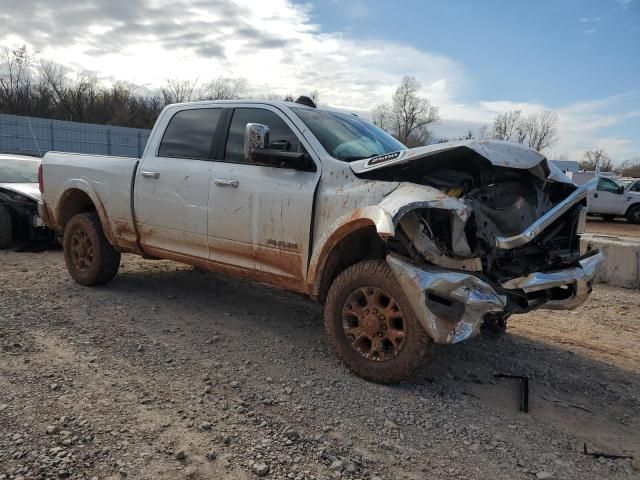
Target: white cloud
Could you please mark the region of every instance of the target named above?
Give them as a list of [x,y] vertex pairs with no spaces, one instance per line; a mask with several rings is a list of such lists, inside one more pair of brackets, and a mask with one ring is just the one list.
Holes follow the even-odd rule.
[[616,2],[622,10],[625,10],[628,9],[634,2],[635,4],[635,0],[616,0]]
[[[497,113],[516,108],[528,112],[552,109],[558,112],[560,142],[553,151],[566,151],[575,156],[600,142],[609,146],[611,153],[640,151],[640,145],[625,139],[599,133],[599,129],[615,125],[633,113],[629,108],[610,111],[614,98],[556,108],[536,102],[491,101],[463,102],[468,80],[463,66],[453,59],[404,44],[378,40],[374,38],[355,38],[344,33],[325,33],[311,19],[309,5],[294,4],[287,0],[263,0],[258,8],[249,0],[98,0],[83,2],[75,0],[24,0],[15,3],[10,14],[0,11],[0,43],[17,45],[26,43],[39,50],[41,58],[50,58],[69,67],[96,72],[104,79],[123,79],[151,88],[160,86],[169,78],[205,80],[222,76],[240,76],[246,78],[256,94],[269,92],[300,94],[318,90],[325,104],[366,114],[377,104],[387,101],[403,75],[413,75],[423,83],[423,93],[441,110],[442,122],[438,129],[440,135],[457,136],[492,121]],[[367,12],[356,3],[351,15],[359,16]],[[585,25],[599,21],[599,17],[583,18]]]
[[604,130],[621,125],[625,122],[640,119],[640,91],[636,91],[592,101],[579,102],[564,106],[556,107],[537,102],[492,101],[467,104],[445,104],[441,109],[442,121],[435,131],[440,135],[446,137],[453,137],[465,134],[469,129],[475,130],[486,124],[490,125],[497,114],[511,110],[521,110],[524,114],[537,113],[547,110],[555,111],[558,116],[558,142],[548,151],[568,154],[570,159],[581,159],[585,151],[603,147],[616,161],[640,155],[640,145],[637,138],[633,140],[621,137],[602,134]]

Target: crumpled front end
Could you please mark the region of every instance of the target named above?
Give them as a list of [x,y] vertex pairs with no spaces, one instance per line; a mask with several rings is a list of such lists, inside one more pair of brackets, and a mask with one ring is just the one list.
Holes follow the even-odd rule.
[[551,272],[538,272],[497,285],[478,275],[415,264],[397,255],[389,254],[387,260],[421,324],[436,343],[446,344],[457,343],[478,335],[483,324],[490,316],[524,312],[537,308],[566,310],[575,308],[588,298],[596,271],[603,259],[602,253],[596,251],[579,261],[574,268]]
[[467,142],[409,151],[384,168],[377,160],[371,167],[364,163],[353,170],[362,178],[399,182],[399,186],[376,206],[394,229],[394,233],[382,236],[390,253],[388,261],[427,331],[438,343],[455,343],[477,334],[484,321],[503,322],[511,313],[523,313],[538,308],[574,308],[588,297],[595,272],[603,257],[597,252],[581,255],[579,234],[584,231],[586,219],[586,201],[594,182],[577,187],[540,154],[525,147],[498,142]]

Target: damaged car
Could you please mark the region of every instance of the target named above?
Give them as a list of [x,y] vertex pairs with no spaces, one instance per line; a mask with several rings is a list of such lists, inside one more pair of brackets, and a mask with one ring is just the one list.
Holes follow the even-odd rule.
[[17,155],[0,155],[0,249],[6,249],[15,241],[32,241],[53,238],[53,233],[42,221],[37,212],[37,205],[40,199],[40,192],[38,186],[38,170],[40,163],[40,158]]
[[121,253],[133,253],[148,258],[168,259],[298,292],[324,303],[324,323],[328,343],[350,370],[372,382],[391,383],[410,379],[425,363],[434,344],[452,344],[472,338],[485,330],[503,332],[509,316],[541,308],[573,309],[587,299],[602,255],[596,250],[580,253],[579,236],[585,227],[587,197],[594,184],[577,187],[541,154],[527,147],[504,142],[468,140],[408,149],[383,130],[354,115],[315,107],[307,98],[299,102],[224,101],[177,104],[166,107],[157,121],[141,159],[48,152],[42,163],[40,214],[48,225],[64,235],[64,256],[70,275],[80,284],[89,286],[109,282],[118,272]]

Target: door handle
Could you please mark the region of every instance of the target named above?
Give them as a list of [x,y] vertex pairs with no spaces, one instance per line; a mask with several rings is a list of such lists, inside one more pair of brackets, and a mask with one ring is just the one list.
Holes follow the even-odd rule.
[[159,172],[147,171],[142,171],[141,174],[143,177],[148,178],[158,179],[160,175],[160,173]]
[[221,179],[217,178],[213,180],[216,186],[238,188],[239,184],[239,181],[235,179],[231,180],[232,179]]
[[594,198],[598,198],[598,193],[594,193]]

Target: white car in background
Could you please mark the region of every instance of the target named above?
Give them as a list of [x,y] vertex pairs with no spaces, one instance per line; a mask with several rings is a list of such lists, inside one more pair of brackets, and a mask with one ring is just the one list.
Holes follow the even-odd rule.
[[40,158],[18,155],[0,155],[0,249],[8,248],[15,240],[24,240],[29,241],[53,238],[53,232],[46,227],[37,213],[37,205],[40,200],[41,196],[38,186],[38,169],[41,162]]
[[617,217],[625,217],[631,223],[640,224],[640,192],[634,191],[629,187],[636,188],[637,183],[627,185],[617,182],[611,178],[599,177],[596,189],[590,192],[588,204],[588,213],[599,215],[606,220],[612,220]]
[[624,187],[625,191],[632,192],[636,192],[640,193],[640,179],[636,178],[623,178],[625,177],[616,180]]

